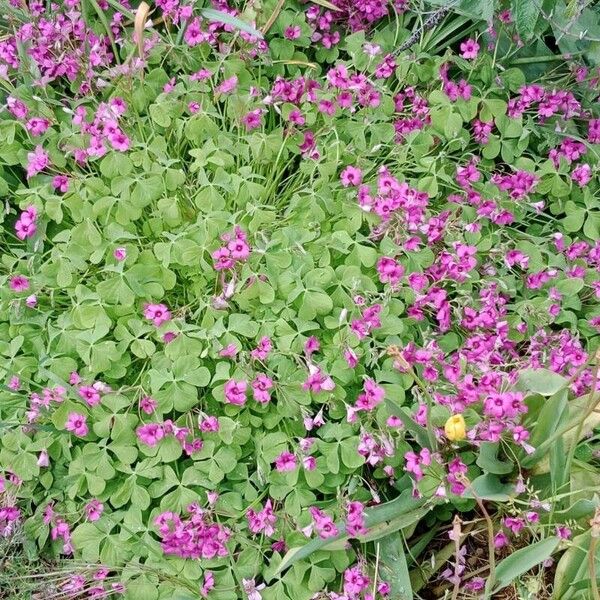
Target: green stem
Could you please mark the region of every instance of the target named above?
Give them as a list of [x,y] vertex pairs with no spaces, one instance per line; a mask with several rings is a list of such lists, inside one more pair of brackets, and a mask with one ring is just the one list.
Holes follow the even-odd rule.
[[575,53],[550,55],[544,56],[524,57],[515,59],[511,61],[511,64],[525,64],[541,62],[545,62],[560,61],[577,56],[582,55],[584,52],[577,52]]

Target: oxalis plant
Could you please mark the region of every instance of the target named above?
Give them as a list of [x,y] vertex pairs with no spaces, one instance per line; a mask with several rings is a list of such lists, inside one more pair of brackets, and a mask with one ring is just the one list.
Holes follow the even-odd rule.
[[598,12],[592,5],[461,2],[441,6],[396,0],[203,3],[72,0],[62,3],[5,3],[0,42],[0,192],[3,196],[0,289],[0,596],[64,598],[314,600],[445,598],[598,599],[599,474],[598,470],[600,277]]

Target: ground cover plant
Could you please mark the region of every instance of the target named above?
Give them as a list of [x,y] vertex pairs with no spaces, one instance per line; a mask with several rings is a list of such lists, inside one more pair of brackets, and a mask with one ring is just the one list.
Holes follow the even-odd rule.
[[3,5],[3,34],[0,40],[0,191],[3,197],[0,287],[0,597],[258,600],[457,598],[598,599],[598,424],[600,277],[598,7],[584,3],[500,4],[489,1],[421,4],[402,0],[206,3],[73,0],[55,3],[13,1]]

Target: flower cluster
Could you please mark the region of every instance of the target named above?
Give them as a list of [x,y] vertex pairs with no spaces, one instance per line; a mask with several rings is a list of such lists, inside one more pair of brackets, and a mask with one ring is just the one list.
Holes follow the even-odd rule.
[[208,559],[227,556],[229,552],[226,545],[231,536],[231,532],[225,527],[213,521],[209,513],[195,503],[187,507],[188,518],[183,519],[178,515],[169,511],[161,513],[153,520],[161,538],[161,544],[163,551],[167,554],[178,556],[182,558],[201,559]]

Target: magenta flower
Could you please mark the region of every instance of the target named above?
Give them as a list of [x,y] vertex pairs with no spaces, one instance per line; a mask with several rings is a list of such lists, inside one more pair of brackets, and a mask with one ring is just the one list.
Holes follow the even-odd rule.
[[364,505],[360,502],[356,501],[352,501],[347,504],[346,511],[346,529],[349,535],[355,537],[355,536],[364,535],[367,531],[365,526],[364,509]]
[[269,402],[271,398],[269,390],[273,388],[273,382],[268,376],[263,373],[259,373],[256,377],[252,382],[253,396],[256,401],[262,404],[265,404]]
[[362,181],[362,171],[355,167],[351,166],[347,166],[342,172],[340,176],[341,182],[343,187],[356,186],[360,185]]
[[268,536],[272,536],[275,531],[275,525],[277,518],[272,508],[271,499],[268,499],[263,508],[257,512],[250,508],[248,510],[246,514],[250,531],[255,534],[262,533]]
[[316,507],[310,507],[309,512],[312,517],[315,529],[320,537],[324,539],[337,536],[339,531],[331,517]]
[[216,94],[225,94],[233,92],[237,88],[238,80],[237,76],[233,76],[223,81],[216,89]]
[[27,157],[28,161],[27,166],[27,178],[30,178],[42,171],[49,166],[50,162],[49,156],[42,146],[38,145],[33,152],[28,153]]
[[304,350],[305,354],[309,357],[314,353],[320,351],[320,344],[318,339],[314,336],[310,336],[306,341],[304,345]]
[[171,314],[167,306],[163,304],[147,304],[144,309],[144,314],[145,318],[151,321],[157,327],[171,319]]
[[295,455],[287,451],[284,451],[276,458],[275,463],[275,467],[277,471],[282,472],[286,472],[293,471],[297,466],[296,459]]
[[257,347],[251,351],[251,359],[265,361],[273,348],[271,340],[268,336],[263,336],[259,341]]
[[219,351],[219,356],[225,358],[231,358],[237,355],[238,351],[237,346],[233,343],[231,343]]
[[246,380],[236,381],[232,379],[225,384],[224,389],[225,398],[227,402],[240,406],[244,405],[246,402],[246,396],[247,384]]
[[78,393],[81,398],[85,400],[88,405],[93,407],[99,404],[101,400],[101,397],[98,391],[94,387],[90,386],[83,386],[78,389]]
[[65,175],[55,175],[52,180],[52,185],[54,189],[59,191],[63,193],[67,192],[69,188],[69,178]]
[[119,247],[114,250],[113,255],[116,260],[120,262],[125,260],[127,256],[127,252],[125,247]]
[[586,163],[579,165],[573,170],[571,174],[571,178],[579,187],[583,187],[588,184],[592,177],[592,168]]
[[104,510],[104,506],[98,499],[94,499],[86,504],[85,509],[86,514],[88,521],[93,522],[99,520],[101,515]]
[[203,577],[203,582],[200,588],[199,592],[202,597],[206,598],[208,594],[215,587],[214,574],[210,571],[205,571]]
[[293,40],[298,39],[301,35],[301,27],[297,25],[293,26],[289,26],[285,28],[284,33],[284,37],[289,40]]
[[36,117],[29,119],[25,125],[27,130],[35,137],[39,136],[46,132],[50,125],[50,121],[44,118]]
[[155,447],[158,443],[165,435],[165,431],[163,427],[160,423],[150,423],[137,428],[136,434],[140,442],[150,447]]
[[474,39],[468,39],[460,44],[461,56],[463,58],[469,60],[475,59],[477,57],[480,46]]
[[159,403],[154,399],[148,396],[145,396],[140,399],[139,404],[140,410],[147,414],[152,414],[156,409]]
[[18,238],[22,240],[33,236],[37,229],[36,220],[37,222],[37,209],[32,205],[22,212],[15,224],[15,231]]
[[130,146],[130,141],[127,135],[121,131],[117,130],[107,136],[109,142],[114,149],[121,152],[124,152],[128,150]]
[[249,112],[241,118],[242,123],[246,128],[247,132],[248,131],[255,129],[261,126],[262,122],[262,109],[256,109]]
[[74,412],[69,414],[65,425],[65,429],[71,432],[75,435],[79,437],[83,437],[87,435],[89,430],[87,424],[87,419],[84,415]]
[[30,282],[28,278],[20,275],[17,275],[10,278],[9,282],[9,286],[13,291],[18,292],[22,292],[28,290],[30,286]]

